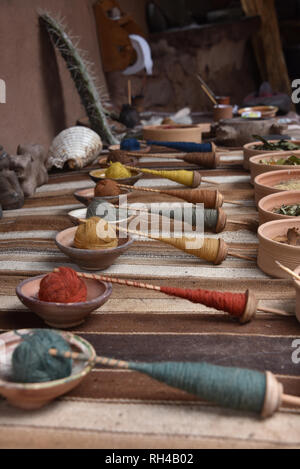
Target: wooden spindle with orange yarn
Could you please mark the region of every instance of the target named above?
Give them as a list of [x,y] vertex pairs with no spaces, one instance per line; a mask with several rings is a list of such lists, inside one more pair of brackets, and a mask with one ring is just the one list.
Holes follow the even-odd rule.
[[[243,293],[220,292],[201,289],[187,289],[159,286],[146,283],[96,274],[89,274],[77,272],[78,277],[82,278],[99,280],[126,286],[157,291],[168,295],[185,299],[193,303],[198,303],[217,310],[225,312],[237,320],[242,324],[249,322],[255,317],[257,311],[265,312],[283,316],[289,316],[290,314],[284,311],[268,309],[264,309],[258,305],[258,301],[253,291],[249,290]],[[54,273],[60,270],[55,268]]]
[[139,187],[131,186],[123,184],[117,184],[119,188],[129,189],[135,191],[139,191],[151,193],[163,194],[178,198],[190,203],[194,204],[203,203],[205,208],[212,209],[216,209],[222,206],[224,202],[230,204],[241,206],[245,205],[242,203],[233,201],[225,200],[222,194],[218,190],[214,189],[204,189],[182,190],[178,189],[172,190],[161,190],[150,188]]
[[245,256],[236,252],[230,251],[226,243],[223,239],[206,238],[181,236],[182,237],[173,237],[155,236],[151,234],[124,228],[118,225],[117,229],[118,231],[151,239],[168,244],[178,249],[196,257],[218,265],[222,263],[226,259],[228,255],[240,259],[249,260],[254,262],[256,259],[251,257]]

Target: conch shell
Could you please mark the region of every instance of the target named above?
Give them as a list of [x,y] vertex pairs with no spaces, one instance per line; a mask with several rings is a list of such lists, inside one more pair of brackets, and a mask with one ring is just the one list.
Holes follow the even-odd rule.
[[47,168],[50,169],[54,167],[62,169],[67,163],[70,169],[80,169],[93,162],[100,153],[103,147],[101,139],[97,133],[87,127],[81,126],[74,126],[62,131],[52,142],[48,155]]

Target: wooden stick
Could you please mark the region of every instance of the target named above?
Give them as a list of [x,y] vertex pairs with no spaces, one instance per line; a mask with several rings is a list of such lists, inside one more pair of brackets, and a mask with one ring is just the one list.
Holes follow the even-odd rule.
[[276,263],[282,270],[286,272],[295,279],[295,280],[300,281],[300,276],[298,275],[293,271],[287,267],[282,265],[279,261],[275,261]]
[[201,87],[202,89],[209,98],[213,103],[215,105],[217,105],[217,101],[215,99],[210,93],[206,87],[202,84]]
[[129,78],[128,83],[128,103],[131,107],[132,105],[132,92],[131,81]]
[[252,262],[256,261],[256,258],[254,258],[250,257],[235,253],[229,250],[228,253],[231,256],[235,258],[247,260],[252,261],[254,261]]
[[283,404],[292,405],[298,407],[300,406],[300,397],[292,395],[283,394],[282,397],[282,402]]
[[216,96],[215,94],[203,79],[199,73],[198,72],[197,77],[198,79],[201,83],[207,90],[210,94],[210,95],[214,97],[215,101],[216,100]]
[[296,316],[292,313],[286,312],[286,311],[273,308],[269,308],[263,307],[258,306],[257,309],[259,311],[263,311],[261,312],[276,314],[282,316]]

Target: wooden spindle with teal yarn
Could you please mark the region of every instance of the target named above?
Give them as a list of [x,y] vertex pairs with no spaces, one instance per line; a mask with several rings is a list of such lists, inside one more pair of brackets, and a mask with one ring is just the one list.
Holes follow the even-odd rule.
[[[276,413],[284,403],[300,407],[300,397],[284,395],[282,385],[272,373],[268,371],[264,373],[252,370],[238,368],[218,366],[206,363],[188,362],[165,362],[143,363],[119,360],[98,356],[93,363],[109,367],[139,372],[170,386],[184,391],[216,405],[235,410],[255,413],[264,418],[270,417]],[[76,353],[68,353],[60,354],[59,350],[51,349],[49,355],[88,361],[84,355]]]

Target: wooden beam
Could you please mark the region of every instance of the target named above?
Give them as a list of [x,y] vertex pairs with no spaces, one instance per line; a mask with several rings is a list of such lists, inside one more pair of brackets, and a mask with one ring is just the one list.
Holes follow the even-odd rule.
[[275,7],[274,0],[241,0],[242,7],[247,16],[252,16],[259,15],[261,19],[261,27],[253,37],[253,42],[255,54],[262,79],[270,83],[274,91],[287,93],[291,97],[291,84],[283,52],[277,16]]

